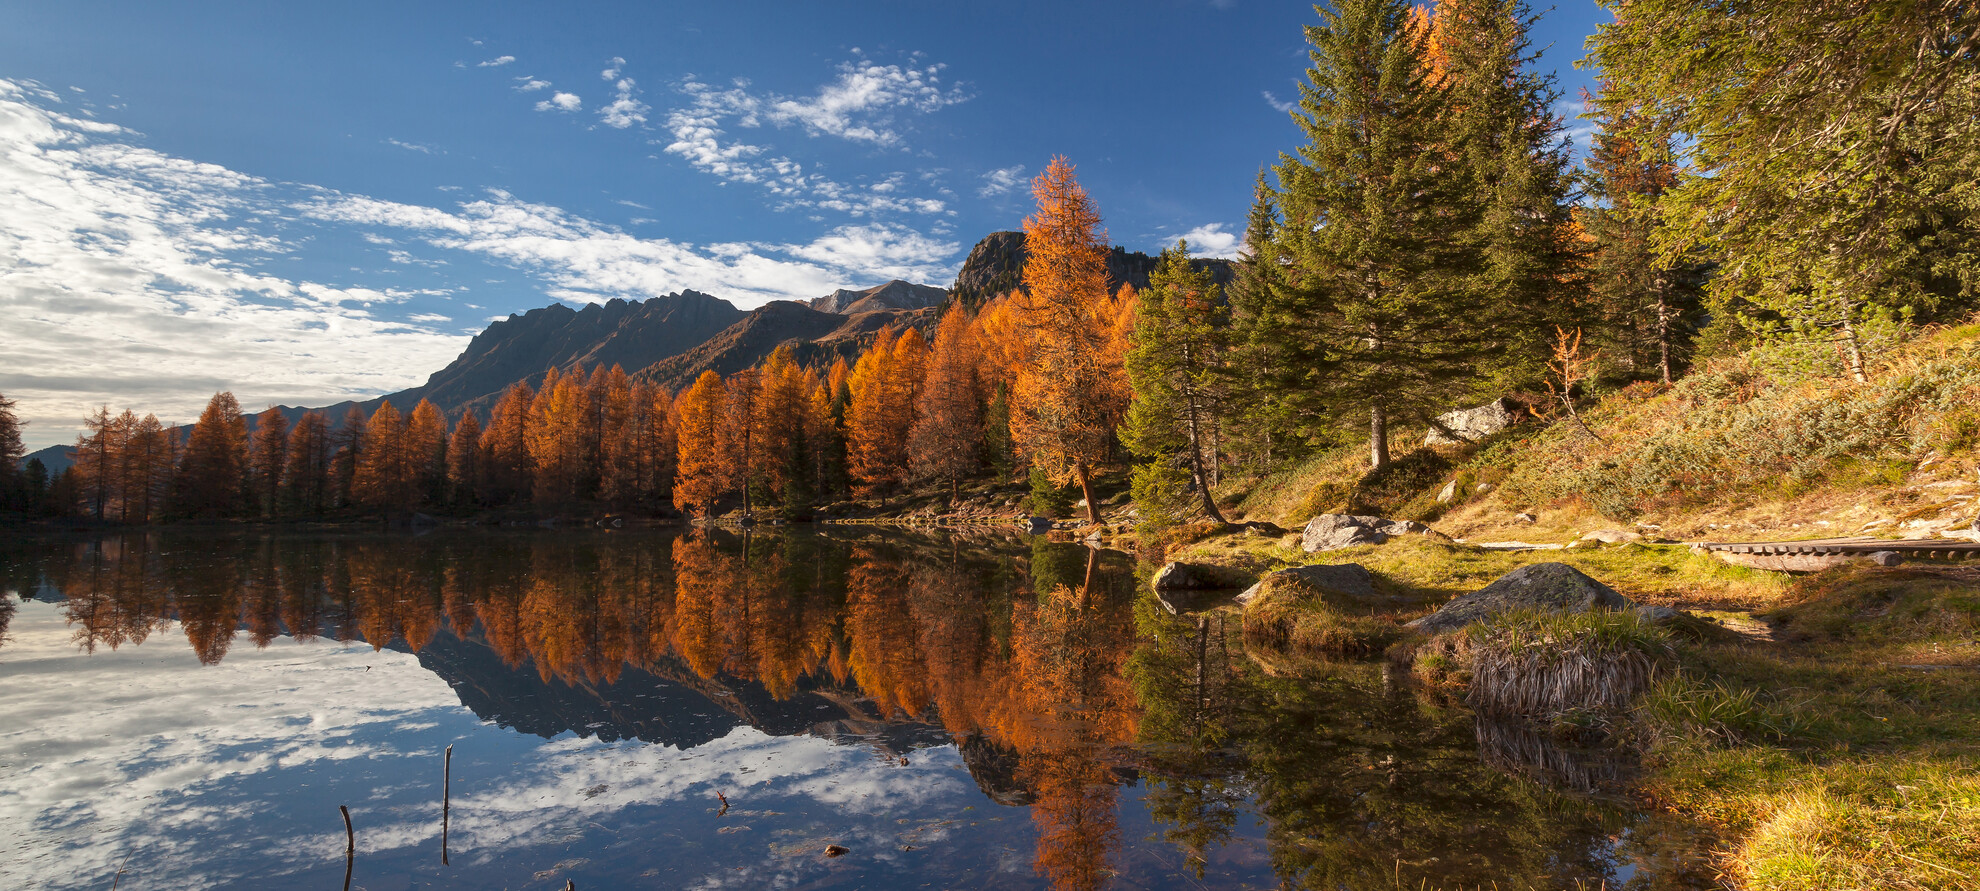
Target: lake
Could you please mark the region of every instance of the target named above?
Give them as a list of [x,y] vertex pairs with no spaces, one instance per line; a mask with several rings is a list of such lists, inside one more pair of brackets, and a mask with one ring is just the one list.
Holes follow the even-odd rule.
[[0,876],[10,888],[341,888],[346,880],[345,806],[356,836],[350,888],[1055,888],[1685,888],[1709,886],[1693,832],[1642,812],[1613,790],[1630,765],[1561,746],[1527,728],[1479,724],[1461,705],[1423,694],[1376,662],[1295,665],[1272,654],[1247,654],[1234,612],[1170,613],[1126,555],[1014,535],[833,527],[738,534],[719,530],[435,530],[422,534],[172,529],[101,535],[7,536],[0,554]]

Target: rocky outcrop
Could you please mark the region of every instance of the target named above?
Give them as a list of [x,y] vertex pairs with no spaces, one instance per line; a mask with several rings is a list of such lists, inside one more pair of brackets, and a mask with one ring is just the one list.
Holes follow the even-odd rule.
[[1152,585],[1160,601],[1169,612],[1177,613],[1194,609],[1203,592],[1228,591],[1241,587],[1240,577],[1232,570],[1209,565],[1178,562],[1172,562],[1163,566],[1154,576]]
[[1359,600],[1372,600],[1378,596],[1373,587],[1373,577],[1366,568],[1358,564],[1349,563],[1295,567],[1270,573],[1235,598],[1241,604],[1249,604],[1268,588],[1291,582],[1296,582],[1319,590],[1335,592]]
[[1392,536],[1411,534],[1423,535],[1446,541],[1449,539],[1422,523],[1348,514],[1320,514],[1309,520],[1302,535],[1300,548],[1309,553],[1334,550],[1359,545],[1384,543]]
[[828,295],[810,300],[807,305],[812,309],[827,313],[850,314],[861,312],[896,310],[917,310],[940,306],[949,292],[941,288],[894,280],[879,286],[862,290],[840,289]]
[[1523,417],[1523,411],[1512,401],[1504,397],[1474,408],[1457,410],[1439,415],[1424,439],[1426,445],[1450,444],[1460,442],[1476,442],[1502,431],[1516,423]]
[[1434,613],[1407,623],[1410,628],[1430,634],[1439,634],[1515,611],[1530,610],[1576,613],[1598,610],[1617,611],[1633,609],[1635,604],[1608,586],[1563,563],[1538,563],[1520,567],[1479,590],[1456,598]]
[[[1024,233],[1016,231],[1001,231],[990,234],[976,244],[962,266],[950,291],[956,298],[972,305],[1019,287],[1027,254]],[[1111,248],[1107,259],[1110,287],[1116,288],[1125,283],[1142,290],[1148,286],[1150,274],[1159,263],[1156,257],[1115,246]],[[1229,261],[1218,259],[1191,260],[1193,268],[1209,272],[1214,283],[1227,286],[1234,278],[1234,268]]]

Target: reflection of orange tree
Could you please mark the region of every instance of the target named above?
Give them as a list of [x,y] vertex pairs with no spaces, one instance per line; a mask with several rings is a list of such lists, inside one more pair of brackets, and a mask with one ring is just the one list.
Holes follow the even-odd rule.
[[849,641],[849,663],[854,681],[877,704],[884,719],[899,713],[912,718],[922,714],[929,702],[928,666],[923,656],[918,625],[911,609],[906,575],[897,561],[879,559],[869,548],[855,547],[848,583],[847,634]]
[[1013,711],[1001,716],[1006,741],[1020,752],[1019,777],[1030,785],[1036,798],[1031,814],[1040,834],[1034,868],[1061,889],[1099,888],[1110,875],[1109,856],[1118,845],[1113,775],[1101,759],[1111,748],[1129,743],[1135,734],[1136,713],[1133,696],[1120,670],[1134,644],[1134,634],[1126,611],[1094,601],[1086,584],[1077,589],[1061,585],[1034,602],[1019,602],[1013,617]]

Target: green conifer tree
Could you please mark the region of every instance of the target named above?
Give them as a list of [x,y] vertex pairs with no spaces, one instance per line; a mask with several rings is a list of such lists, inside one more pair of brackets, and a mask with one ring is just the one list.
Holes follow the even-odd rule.
[[[1217,458],[1215,445],[1226,407],[1223,369],[1229,332],[1228,305],[1207,271],[1192,267],[1186,241],[1180,241],[1163,252],[1150,277],[1150,286],[1138,292],[1134,331],[1125,366],[1134,397],[1120,435],[1124,445],[1145,465],[1174,468],[1187,474],[1190,489],[1199,494],[1203,513],[1221,525],[1228,525],[1210,492]],[[1135,471],[1136,502],[1147,510],[1173,498],[1173,476],[1153,468]],[[1163,504],[1172,513],[1181,505]]]

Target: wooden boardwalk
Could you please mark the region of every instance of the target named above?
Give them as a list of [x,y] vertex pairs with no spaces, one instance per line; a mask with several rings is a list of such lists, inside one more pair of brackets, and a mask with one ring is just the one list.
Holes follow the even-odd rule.
[[1856,537],[1793,541],[1763,542],[1705,542],[1692,545],[1732,563],[1764,569],[1788,571],[1813,571],[1882,552],[1893,553],[1904,559],[1949,560],[1980,560],[1980,541],[1960,539],[1890,540]]

